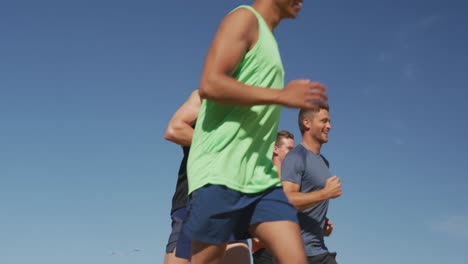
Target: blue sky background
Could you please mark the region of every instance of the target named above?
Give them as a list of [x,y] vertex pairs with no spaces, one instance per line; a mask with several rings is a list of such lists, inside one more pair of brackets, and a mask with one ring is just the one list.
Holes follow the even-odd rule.
[[[19,0],[0,2],[0,264],[161,263],[170,227],[169,211],[182,150],[163,139],[164,129],[172,114],[197,86],[208,46],[219,22],[228,11],[245,1],[122,1],[118,0],[36,1]],[[334,0],[330,1],[306,1],[298,19],[284,22],[275,31],[281,49],[287,79],[310,78],[328,85],[333,126],[329,143],[322,150],[331,162],[331,171],[342,178],[344,191],[343,197],[331,202],[329,214],[335,225],[334,234],[327,241],[329,248],[338,252],[339,263],[382,264],[407,263],[465,263],[468,256],[468,166],[465,151],[468,147],[467,73],[468,66],[467,3],[461,0],[408,0],[356,1]],[[299,136],[295,110],[284,109],[280,129],[287,129]]]

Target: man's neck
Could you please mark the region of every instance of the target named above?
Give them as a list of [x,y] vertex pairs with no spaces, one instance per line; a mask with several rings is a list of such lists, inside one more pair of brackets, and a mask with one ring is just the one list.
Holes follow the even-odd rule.
[[272,32],[273,32],[276,27],[277,27],[281,20],[280,11],[277,7],[271,4],[266,1],[255,1],[252,5],[253,8],[261,15]]
[[312,138],[308,136],[304,135],[302,140],[302,144],[308,149],[317,155],[321,154],[320,153],[321,147],[322,144],[321,144]]
[[278,156],[274,156],[272,159],[272,162],[276,169],[279,170],[281,167],[281,163],[277,157]]

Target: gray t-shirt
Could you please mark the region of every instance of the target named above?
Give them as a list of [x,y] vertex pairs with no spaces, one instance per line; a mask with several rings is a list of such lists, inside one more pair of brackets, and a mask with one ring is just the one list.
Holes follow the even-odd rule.
[[[301,144],[299,144],[287,154],[282,164],[281,175],[281,180],[295,183],[300,185],[300,192],[309,192],[319,190],[324,188],[327,179],[331,176],[328,167],[328,161],[321,156],[314,153],[306,148]],[[328,206],[328,199],[313,207],[308,208],[298,214],[299,223],[301,228],[301,234],[304,242],[305,250],[307,256],[313,256],[328,252],[324,242],[323,232],[326,222],[326,217]]]

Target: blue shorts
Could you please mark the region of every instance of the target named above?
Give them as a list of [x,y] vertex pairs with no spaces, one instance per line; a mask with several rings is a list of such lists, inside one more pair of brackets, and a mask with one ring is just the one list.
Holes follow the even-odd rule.
[[[182,232],[183,224],[187,219],[189,214],[186,207],[181,208],[176,210],[171,214],[172,226],[172,230],[167,243],[166,248],[166,253],[172,253],[176,248],[176,257],[191,260],[191,240]],[[242,243],[247,244],[247,240],[239,240],[235,239],[233,235],[231,235],[228,242],[231,243]]]
[[166,248],[166,253],[170,253],[174,251],[177,247],[176,254],[177,257],[186,259],[190,259],[191,255],[191,241],[188,237],[184,235],[182,231],[183,223],[188,218],[188,212],[186,206],[176,210],[171,214],[172,226],[172,230],[170,235],[168,241]]
[[283,221],[290,221],[298,223],[296,210],[289,202],[281,187],[272,188],[260,193],[252,194],[245,194],[220,185],[207,185],[192,192],[189,202],[189,215],[183,229],[184,234],[194,240],[210,244],[220,244],[228,242],[232,234],[236,240],[240,240],[250,238],[249,228],[254,225],[262,222]]

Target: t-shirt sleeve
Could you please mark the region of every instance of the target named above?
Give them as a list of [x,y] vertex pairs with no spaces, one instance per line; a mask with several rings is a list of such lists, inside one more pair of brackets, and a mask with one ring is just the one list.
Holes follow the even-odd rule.
[[283,181],[287,181],[299,184],[300,186],[304,172],[305,165],[303,159],[299,153],[291,152],[289,152],[286,156],[281,166],[281,180]]

